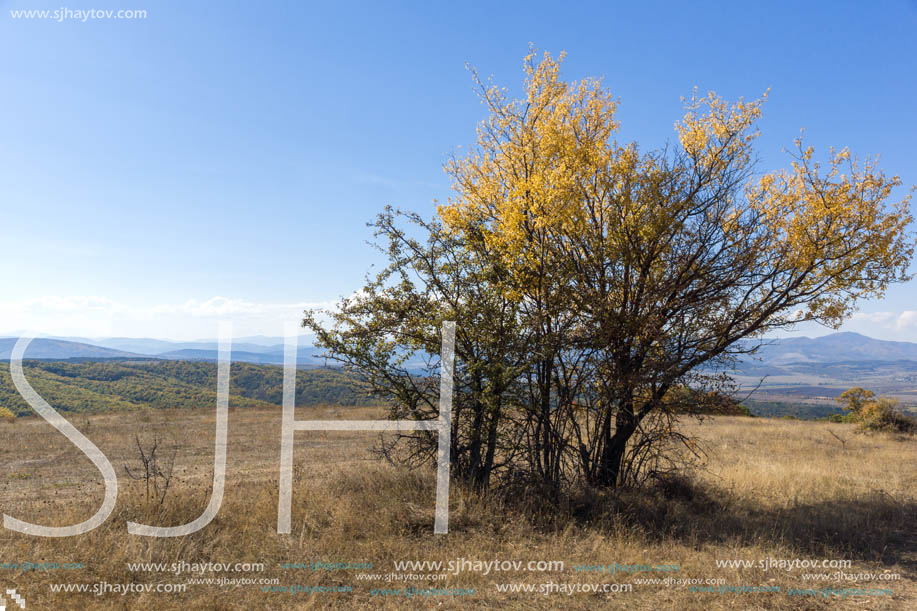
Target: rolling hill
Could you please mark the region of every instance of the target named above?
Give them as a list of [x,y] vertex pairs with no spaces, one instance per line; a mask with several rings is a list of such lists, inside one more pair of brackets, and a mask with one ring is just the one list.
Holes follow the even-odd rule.
[[[216,399],[217,364],[211,362],[155,360],[147,358],[139,360],[73,361],[24,360],[24,372],[31,386],[59,412],[110,411],[149,408],[181,408],[214,407]],[[365,405],[374,403],[360,389],[353,377],[337,369],[310,369],[297,372],[296,401],[297,406],[330,405]],[[231,364],[230,391],[230,406],[239,408],[278,406],[282,405],[282,385],[283,369],[277,366],[240,363]],[[12,384],[8,363],[0,363],[0,406],[7,407],[19,416],[34,413]]]
[[[214,397],[217,341],[177,342],[144,338],[39,338],[32,341],[25,354],[30,375],[66,410],[130,408],[140,406],[178,406],[211,405]],[[876,340],[856,333],[837,333],[821,337],[765,340],[757,353],[739,360],[731,374],[742,393],[751,392],[745,401],[754,412],[771,415],[792,414],[802,417],[819,417],[840,411],[834,398],[850,386],[861,386],[899,398],[906,406],[917,406],[917,343]],[[233,397],[242,407],[253,401],[279,405],[283,357],[283,338],[256,336],[232,342]],[[298,404],[359,404],[367,399],[357,396],[352,381],[339,370],[322,368],[321,352],[301,336],[297,361],[301,371],[298,377],[297,392]],[[0,405],[12,404],[20,414],[30,411],[9,383],[8,363],[16,338],[0,339],[0,391]]]
[[[92,359],[130,358],[140,355],[130,352],[83,343],[55,339],[37,338],[32,340],[26,350],[25,358],[34,359],[70,359],[75,358]],[[0,360],[9,360],[18,338],[0,338]]]

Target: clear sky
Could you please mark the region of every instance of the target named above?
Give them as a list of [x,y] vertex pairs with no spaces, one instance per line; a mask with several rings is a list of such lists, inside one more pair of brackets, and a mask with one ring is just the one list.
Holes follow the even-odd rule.
[[[859,156],[880,155],[882,168],[917,185],[917,73],[917,1],[791,2],[460,2],[270,3],[74,0],[68,5],[40,0],[0,0],[0,227],[6,255],[0,292],[0,333],[30,328],[43,333],[91,336],[145,336],[185,339],[215,336],[217,319],[233,319],[237,335],[282,335],[283,323],[308,304],[326,304],[357,289],[376,256],[364,242],[372,236],[365,225],[386,203],[428,214],[450,193],[442,162],[459,145],[471,145],[484,111],[473,91],[466,61],[518,93],[529,43],[554,53],[566,50],[565,78],[600,76],[620,102],[621,136],[652,149],[674,139],[673,123],[683,115],[681,98],[697,86],[729,98],[754,98],[770,87],[759,143],[763,171],[787,163],[785,152],[802,127],[817,150],[848,145]],[[917,283],[892,288],[886,300],[863,304],[862,313],[843,328],[879,337],[917,341]],[[13,10],[146,10],[146,18],[13,18]]]

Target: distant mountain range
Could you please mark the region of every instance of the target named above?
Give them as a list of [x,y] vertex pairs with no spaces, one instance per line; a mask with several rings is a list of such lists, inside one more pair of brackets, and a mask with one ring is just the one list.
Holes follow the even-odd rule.
[[[53,339],[37,338],[32,341],[27,348],[24,357],[30,359],[51,359],[55,360],[77,358],[91,359],[132,358],[144,355],[113,349],[85,343]],[[18,338],[0,338],[0,360],[9,360]]]
[[[843,332],[815,338],[807,337],[765,340],[756,355],[743,359],[738,368],[740,372],[763,371],[769,369],[775,374],[784,371],[783,367],[807,364],[809,372],[820,364],[851,362],[872,362],[917,361],[917,343],[878,340],[857,333]],[[26,351],[25,357],[35,359],[106,358],[136,358],[146,356],[176,360],[216,360],[218,351],[217,340],[175,341],[145,338],[112,338],[94,339],[73,337],[35,338]],[[280,337],[255,336],[234,339],[232,345],[233,360],[243,362],[277,364],[283,364],[284,339]],[[301,363],[318,363],[317,356],[321,351],[313,347],[310,336],[301,336],[298,341],[298,358]],[[0,359],[8,359],[17,338],[0,338]]]
[[[23,357],[27,359],[60,360],[73,359],[98,359],[153,358],[173,360],[216,360],[218,356],[218,341],[212,340],[181,342],[142,338],[116,338],[98,339],[76,338],[35,338],[28,346]],[[231,344],[232,361],[262,364],[284,364],[284,338],[256,337],[252,338],[240,338]],[[318,355],[322,352],[313,347],[309,337],[300,337],[298,344],[297,365],[321,365],[323,361]],[[0,338],[0,360],[8,360],[18,338]]]
[[[917,408],[917,343],[878,340],[856,333],[836,333],[827,336],[764,340],[758,352],[740,359],[731,374],[748,405],[758,415],[777,415],[792,414],[803,418],[820,417],[840,411],[835,399],[846,388],[861,386],[879,393],[897,397],[908,407]],[[169,361],[197,362],[214,361],[218,358],[218,343],[215,339],[183,342],[144,338],[114,338],[98,339],[58,337],[34,339],[26,350],[25,359],[89,361],[139,361],[131,366],[146,367],[166,367]],[[257,336],[233,340],[231,355],[233,362],[260,365],[282,365],[284,361],[284,338]],[[313,346],[311,336],[299,337],[297,366],[310,370],[326,364],[320,356],[322,351]],[[17,338],[0,338],[0,369],[9,359]],[[422,354],[408,369],[423,373]]]
[[[856,333],[845,332],[814,338],[807,337],[764,340],[758,352],[739,361],[732,375],[743,388],[758,388],[760,393],[801,395],[822,398],[835,396],[844,389],[856,385],[868,387],[880,392],[892,392],[903,397],[908,396],[917,404],[917,343],[878,340]],[[182,342],[145,338],[112,338],[98,339],[58,337],[34,339],[24,355],[29,359],[59,360],[66,359],[157,359],[187,361],[215,361],[219,353],[216,339]],[[284,360],[284,340],[280,337],[255,336],[233,339],[232,360],[236,362],[281,365]],[[322,351],[314,347],[310,336],[301,336],[298,342],[297,365],[306,367],[326,364],[320,356]],[[0,338],[0,361],[9,359],[16,338]]]
[[906,387],[917,395],[917,343],[878,340],[857,333],[843,332],[816,338],[805,337],[773,340],[766,340],[756,353],[744,357],[737,362],[732,376],[747,386],[759,386],[763,388],[797,386],[818,386],[845,389],[855,385],[901,390]]
[[904,360],[917,361],[917,343],[878,340],[854,332],[842,332],[816,338],[802,337],[766,341],[757,354],[765,363],[777,366],[792,363],[826,363],[846,361],[899,361]]

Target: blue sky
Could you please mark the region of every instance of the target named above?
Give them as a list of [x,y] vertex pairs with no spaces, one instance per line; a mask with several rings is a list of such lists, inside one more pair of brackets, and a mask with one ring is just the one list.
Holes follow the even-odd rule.
[[[10,11],[63,9],[62,2],[0,0],[0,139],[0,231],[8,253],[0,293],[0,333],[27,328],[48,334],[146,336],[185,339],[215,336],[217,319],[233,319],[237,335],[282,335],[283,323],[308,304],[328,304],[358,288],[376,256],[364,242],[371,237],[365,225],[386,203],[429,214],[450,192],[441,164],[457,146],[471,144],[484,111],[473,91],[466,61],[517,93],[522,82],[521,62],[531,43],[553,53],[566,51],[565,78],[600,76],[620,102],[621,137],[651,149],[674,139],[673,123],[683,114],[681,99],[696,86],[730,98],[754,98],[770,87],[759,145],[762,171],[782,165],[801,127],[817,150],[844,145],[860,156],[881,154],[881,167],[917,185],[915,99],[917,95],[917,2],[706,3],[561,2],[269,3],[74,0],[67,10],[146,10],[143,19],[14,18]],[[885,301],[863,304],[861,315],[844,327],[882,338],[917,340],[917,284],[893,287]]]

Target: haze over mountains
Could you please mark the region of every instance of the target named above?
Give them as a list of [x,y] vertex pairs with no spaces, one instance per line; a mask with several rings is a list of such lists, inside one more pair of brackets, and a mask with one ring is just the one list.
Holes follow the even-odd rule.
[[[807,337],[767,340],[755,355],[747,357],[737,363],[733,376],[742,388],[757,388],[758,397],[774,394],[826,398],[834,397],[846,388],[857,385],[871,388],[879,392],[890,392],[917,404],[917,343],[878,340],[857,333],[843,332],[815,338]],[[139,359],[150,358],[187,361],[216,361],[218,354],[217,340],[204,340],[183,342],[146,338],[108,338],[98,339],[67,337],[35,338],[26,351],[25,358],[50,360],[73,359]],[[256,336],[233,339],[231,359],[235,362],[282,365],[284,345],[281,337]],[[312,336],[300,336],[298,342],[298,366],[315,367],[325,364],[321,351],[312,346]],[[0,338],[0,360],[8,360],[17,338]]]
[[[917,407],[917,343],[884,341],[848,332],[813,338],[805,337],[765,341],[757,353],[737,362],[731,374],[738,387],[738,395],[759,415],[793,415],[804,418],[822,417],[840,410],[834,398],[852,386],[861,386],[882,394],[895,396],[911,409]],[[116,368],[118,361],[137,361],[124,366],[155,367],[165,366],[168,361],[180,361],[189,364],[217,361],[218,343],[215,339],[185,342],[143,338],[108,338],[100,339],[55,337],[34,339],[26,350],[25,358],[47,361],[71,360],[75,362],[100,361],[112,363]],[[234,339],[230,356],[235,366],[283,365],[283,338],[257,336]],[[310,336],[300,336],[298,342],[298,366],[302,369],[315,369],[327,364],[320,356],[322,351],[314,347]],[[0,369],[5,365],[18,338],[0,338]],[[332,386],[338,391],[347,384],[337,379]],[[423,366],[420,357],[413,369],[422,374]]]
[[[218,355],[218,342],[214,340],[183,342],[144,338],[110,338],[98,339],[62,337],[58,338],[35,338],[27,347],[24,357],[28,359],[45,359],[50,360],[73,359],[108,359],[152,357],[173,360],[216,360]],[[284,338],[257,336],[232,340],[232,361],[264,364],[284,364]],[[298,339],[298,365],[321,365],[323,361],[316,356],[321,352],[312,346],[311,337],[303,336]],[[0,360],[8,360],[18,338],[0,338]]]
[[[784,376],[805,375],[834,377],[838,370],[866,369],[874,373],[878,369],[917,371],[917,343],[878,340],[856,333],[845,332],[814,338],[807,337],[767,340],[755,355],[747,357],[737,364],[736,373],[738,377]],[[146,338],[107,338],[54,337],[33,339],[24,357],[35,359],[100,359],[152,357],[173,360],[217,360],[218,344],[217,340],[175,341]],[[284,346],[282,337],[255,336],[233,339],[232,356],[233,361],[263,364],[282,364]],[[302,365],[322,365],[321,351],[312,346],[312,337],[304,335],[298,338],[298,363]],[[0,359],[8,360],[17,337],[0,338]]]
[[816,338],[801,337],[777,340],[771,340],[760,349],[757,355],[766,363],[777,366],[792,363],[826,363],[844,361],[895,361],[906,360],[917,361],[917,343],[878,340],[857,333],[842,332]]
[[835,398],[845,390],[857,386],[867,388],[877,393],[896,397],[908,408],[917,407],[917,343],[879,340],[855,333],[843,332],[816,338],[794,338],[768,341],[755,355],[747,357],[737,363],[732,376],[742,390],[751,392],[748,402],[757,406],[759,413],[763,411],[765,404],[788,406],[805,406],[808,412],[791,412],[802,417],[824,416],[827,410],[840,410]]
[[[815,338],[804,337],[766,340],[756,354],[743,360],[737,367],[739,372],[752,375],[769,371],[774,374],[794,370],[801,366],[809,373],[823,365],[851,362],[888,362],[913,361],[917,368],[917,343],[878,340],[857,333],[843,332]],[[52,337],[33,339],[24,356],[31,359],[109,358],[130,358],[151,357],[181,360],[216,360],[218,350],[218,340],[176,341],[147,338],[113,338]],[[253,336],[234,339],[232,343],[232,359],[242,362],[283,364],[284,341],[282,337]],[[299,336],[298,343],[300,362],[319,364],[318,356],[321,351],[312,346],[312,336]],[[0,359],[8,359],[18,337],[0,338]]]

